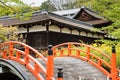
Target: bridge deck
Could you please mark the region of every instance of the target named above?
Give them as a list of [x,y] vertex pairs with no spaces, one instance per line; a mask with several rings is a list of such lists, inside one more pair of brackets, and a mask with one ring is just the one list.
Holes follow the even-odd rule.
[[[58,67],[63,67],[64,76],[64,80],[80,80],[80,77],[82,77],[82,78],[81,80],[105,80],[107,79],[105,75],[103,73],[93,66],[85,61],[82,61],[82,60],[70,57],[56,57],[58,58],[54,58],[54,66],[55,72],[54,70],[55,76],[56,79],[57,75]],[[23,75],[30,78],[30,80],[33,79],[31,80],[36,80],[32,75],[25,67],[25,66],[22,65],[14,61],[10,60],[5,60],[14,66],[15,67],[16,67],[24,73],[25,74],[21,74]],[[36,59],[41,63],[46,67],[44,62],[40,59]]]
[[[95,77],[96,79],[97,80],[106,80],[107,79],[105,75],[103,73],[93,66],[85,61],[82,61],[82,60],[70,57],[56,57],[58,58],[54,58],[54,62],[55,74],[55,78],[57,75],[56,76],[58,69],[57,71],[58,67],[63,67],[64,76],[64,80],[80,80],[80,77],[82,77],[82,80],[94,80]],[[39,62],[40,62],[44,65],[46,64],[44,63],[39,59],[38,58]]]

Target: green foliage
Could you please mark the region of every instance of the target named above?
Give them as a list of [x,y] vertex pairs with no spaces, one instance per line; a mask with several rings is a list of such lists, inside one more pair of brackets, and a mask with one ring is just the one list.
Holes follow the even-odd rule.
[[[109,26],[103,27],[102,30],[106,31],[110,34],[118,38],[119,39],[114,41],[108,40],[98,40],[98,43],[93,43],[95,44],[91,45],[101,50],[106,53],[106,54],[110,56],[112,55],[111,51],[111,47],[114,45],[116,45],[117,61],[117,65],[119,68],[120,64],[120,54],[119,56],[120,52],[120,38],[119,40],[120,36],[120,14],[119,16],[120,10],[120,0],[88,0],[86,4],[86,2],[81,2],[81,3],[79,2],[83,0],[78,0],[76,1],[79,1],[78,4],[80,6],[84,5],[91,8],[97,12],[98,12],[98,14],[109,20],[113,22],[113,24]],[[98,53],[92,50],[92,54],[93,53],[101,57],[102,57],[101,55],[97,54]],[[97,44],[102,41],[104,44]],[[91,6],[87,5],[90,3]],[[84,0],[85,1],[87,0]]]
[[97,11],[98,12],[107,19],[113,22],[113,24],[109,26],[102,28],[102,29],[106,31],[110,34],[111,34],[116,37],[120,38],[120,34],[119,36],[120,30],[120,14],[119,16],[120,10],[120,1],[118,0],[99,0],[101,1],[96,0],[93,2],[95,3],[91,5],[93,5],[93,9]]
[[15,17],[19,19],[25,19],[23,20],[29,19],[32,14],[33,11],[39,10],[39,8],[37,7],[33,7],[29,6],[26,4],[25,4],[20,0],[2,0],[4,1],[0,1],[0,16],[8,16]]
[[[104,44],[97,44],[95,43],[91,45],[94,47],[95,47],[100,50],[106,53],[107,55],[112,56],[112,45]],[[120,52],[120,43],[116,45],[116,51],[117,63],[117,67],[119,67],[120,65],[120,54],[119,56]],[[99,56],[96,52],[95,54]],[[107,61],[107,58],[104,59]],[[93,51],[92,53],[94,53]],[[109,60],[108,62],[110,62]]]
[[119,16],[120,10],[120,0],[76,0],[77,5],[78,7],[85,6],[89,8],[91,8],[97,12],[98,12],[98,14],[104,17],[104,18],[109,20],[113,22],[113,24],[109,26],[104,27],[101,29],[109,33],[110,34],[111,34],[116,37],[120,38],[120,34],[119,36],[120,32],[120,14]]
[[57,10],[55,6],[48,1],[45,1],[45,3],[44,1],[40,7],[40,9],[45,9],[49,11],[56,11]]
[[[96,50],[92,48],[90,49],[90,53],[94,54],[104,60],[108,63],[110,63],[111,62],[109,58],[107,58],[99,52],[100,51],[104,53],[109,56],[112,57],[112,46],[114,45],[110,44],[112,45],[108,44],[105,43],[105,44],[94,43],[92,44],[91,45],[91,46],[97,49],[97,50]],[[117,47],[116,48],[116,52],[117,62],[117,67],[119,67],[120,65],[120,54],[119,56],[120,52],[120,43],[113,46]],[[77,49],[85,51],[87,50],[87,48],[83,46],[76,46],[74,44],[72,48]],[[82,52],[82,51],[80,53],[81,56],[86,57],[86,52]],[[91,57],[92,60],[97,62],[97,59],[93,57]],[[73,50],[72,52],[71,50],[72,54],[76,54],[76,51]],[[99,51],[97,51],[98,49]],[[104,65],[104,64],[103,63],[103,65]]]
[[94,3],[94,0],[76,0],[75,4],[76,4],[77,7],[80,7],[85,6],[91,8],[91,4]]
[[0,13],[1,11],[0,16],[4,16],[12,14],[19,13],[16,11],[18,10],[13,7],[15,6],[19,6],[23,5],[22,1],[20,0],[4,0],[0,1]]
[[4,27],[0,26],[0,43],[6,41],[11,41],[9,40],[13,41],[11,40],[17,40],[17,27],[16,26],[14,27]]
[[61,7],[64,9],[72,9],[76,8],[76,4],[75,0],[66,0],[66,1],[65,5],[64,2]]

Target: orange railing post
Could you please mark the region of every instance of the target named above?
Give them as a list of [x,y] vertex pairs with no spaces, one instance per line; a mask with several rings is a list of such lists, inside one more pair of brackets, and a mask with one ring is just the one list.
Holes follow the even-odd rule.
[[56,47],[52,48],[53,52],[53,56],[56,57],[56,48],[54,48]]
[[57,80],[64,80],[63,77],[63,71],[62,73],[63,68],[58,68],[58,73]]
[[13,56],[13,43],[11,41],[9,44],[9,49],[10,53],[9,54],[9,58],[12,58]]
[[53,56],[52,45],[49,45],[48,47],[48,51],[47,64],[47,69],[46,80],[51,80],[51,79],[54,75],[54,63]]
[[7,56],[6,51],[3,51],[3,58],[6,59],[7,59]]
[[73,45],[69,43],[68,46],[68,56],[72,55],[71,54],[71,45]]
[[29,48],[27,47],[25,47],[25,63],[26,65],[29,64],[29,57],[28,59],[29,52]]
[[116,53],[115,46],[112,47],[112,52],[111,65],[111,76],[112,80],[118,80],[117,77],[118,77],[118,73],[116,65]]
[[87,52],[86,57],[88,62],[90,59],[90,47],[89,46],[85,47],[87,48]]

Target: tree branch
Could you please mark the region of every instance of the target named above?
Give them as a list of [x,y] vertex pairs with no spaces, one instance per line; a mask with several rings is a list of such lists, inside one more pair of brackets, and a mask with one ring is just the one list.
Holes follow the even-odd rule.
[[1,3],[5,6],[11,9],[16,12],[17,11],[13,8],[5,4],[6,3],[0,0],[0,4]]

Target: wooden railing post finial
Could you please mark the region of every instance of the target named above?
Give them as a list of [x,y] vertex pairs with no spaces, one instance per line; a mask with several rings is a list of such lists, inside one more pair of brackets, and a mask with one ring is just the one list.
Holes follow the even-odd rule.
[[48,56],[49,56],[53,55],[52,46],[53,45],[48,45]]
[[112,46],[112,53],[116,53],[115,46]]
[[58,69],[58,76],[57,80],[63,80],[63,70],[62,72],[63,68],[61,67],[59,68]]

